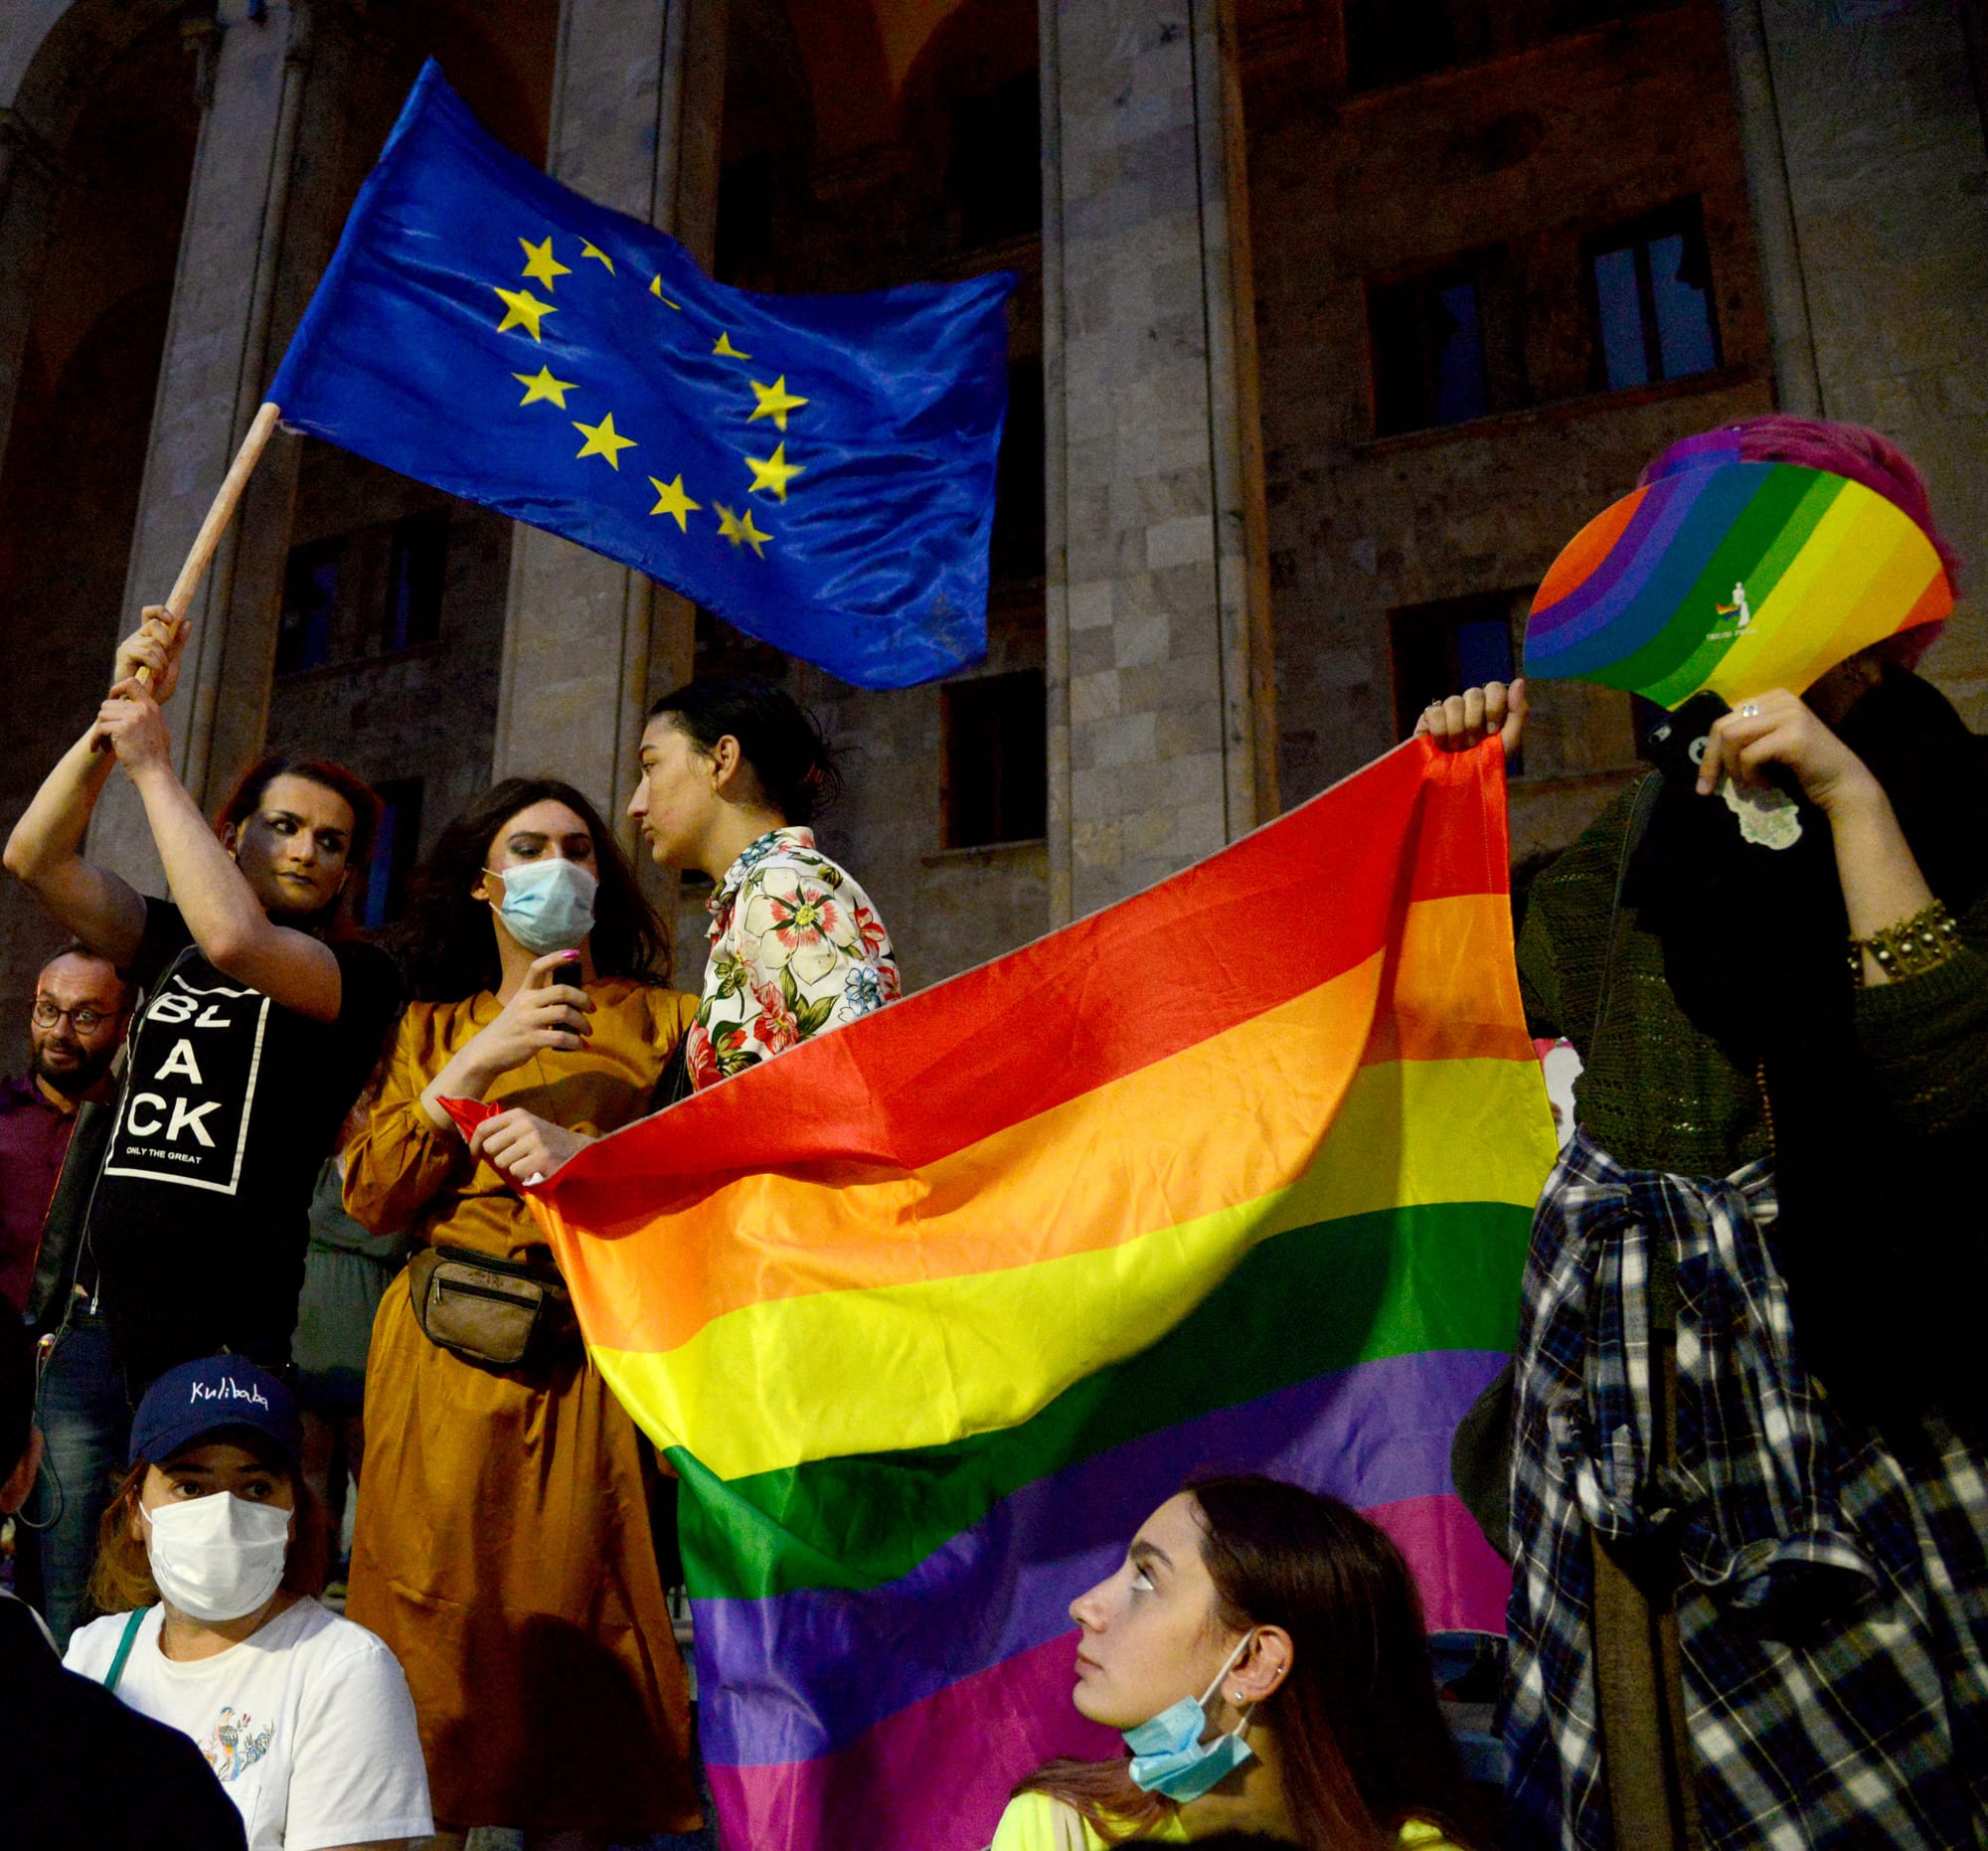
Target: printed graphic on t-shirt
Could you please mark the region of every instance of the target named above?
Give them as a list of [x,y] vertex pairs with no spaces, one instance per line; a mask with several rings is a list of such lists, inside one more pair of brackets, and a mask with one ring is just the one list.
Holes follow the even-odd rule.
[[237,1192],[271,999],[248,987],[193,982],[176,966],[146,1007],[135,1037],[126,1086],[103,1173],[173,1183],[232,1195]]
[[235,1781],[268,1754],[276,1730],[273,1723],[256,1728],[253,1716],[230,1706],[223,1708],[214,1726],[198,1746],[219,1779],[225,1784]]

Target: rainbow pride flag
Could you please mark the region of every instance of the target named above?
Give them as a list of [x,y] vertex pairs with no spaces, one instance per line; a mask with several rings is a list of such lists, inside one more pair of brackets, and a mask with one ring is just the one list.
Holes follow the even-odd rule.
[[1789,464],[1725,460],[1713,451],[1639,488],[1598,515],[1562,551],[1541,587],[1529,616],[1524,653],[1528,676],[1581,679],[1639,693],[1672,710],[1706,689],[1733,703],[1777,687],[1798,693],[1847,656],[1898,631],[1945,618],[1953,606],[1954,591],[1929,538],[1907,515],[1871,489],[1845,477]]
[[1194,1472],[1254,1468],[1334,1491],[1373,1514],[1408,1552],[1435,1628],[1502,1628],[1508,1574],[1455,1499],[1446,1458],[1453,1426],[1509,1352],[1533,1203],[1554,1155],[1554,1131],[1512,965],[1502,759],[1495,745],[1447,757],[1416,741],[1233,847],[1140,896],[792,1052],[589,1147],[536,1193],[597,1367],[684,1478],[681,1536],[694,1605],[704,1754],[731,1851],[974,1851],[988,1842],[1011,1783],[1053,1754],[1122,1754],[1122,1743],[1075,1715],[1072,1599],[1115,1568],[1136,1525]]

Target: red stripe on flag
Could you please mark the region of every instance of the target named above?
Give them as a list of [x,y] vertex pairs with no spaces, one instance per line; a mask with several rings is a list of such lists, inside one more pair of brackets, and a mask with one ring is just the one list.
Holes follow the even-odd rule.
[[[1207,1039],[1321,984],[1387,945],[1409,901],[1507,891],[1508,847],[1503,801],[1485,790],[1504,781],[1497,748],[1449,756],[1414,741],[1296,810],[1145,893],[766,1063],[589,1147],[536,1192],[571,1223],[598,1228],[630,1191],[689,1176],[706,1189],[728,1172],[779,1170],[824,1162],[915,1167]],[[1028,1062],[1004,1058],[1018,1042],[1034,1051]]]

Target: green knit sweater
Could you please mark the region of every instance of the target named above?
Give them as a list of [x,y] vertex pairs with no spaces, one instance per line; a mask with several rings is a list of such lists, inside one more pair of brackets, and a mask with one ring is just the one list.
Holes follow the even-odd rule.
[[1616,920],[1612,960],[1609,940],[1625,841],[1638,786],[1631,785],[1563,855],[1540,874],[1532,889],[1518,945],[1518,965],[1529,1022],[1536,1036],[1564,1036],[1574,1044],[1584,1067],[1575,1087],[1576,1118],[1594,1141],[1624,1166],[1695,1176],[1724,1176],[1770,1150],[1767,1120],[1755,1077],[1738,1072],[1718,1042],[1695,1027],[1679,1008],[1665,975],[1662,943],[1627,903]]
[[[1534,883],[1517,947],[1521,985],[1534,1035],[1565,1035],[1580,1053],[1584,1069],[1576,1085],[1576,1117],[1592,1138],[1622,1165],[1694,1176],[1723,1176],[1772,1151],[1768,1116],[1756,1075],[1738,1070],[1720,1043],[1694,1026],[1680,1009],[1665,974],[1662,943],[1626,902],[1615,920],[1613,957],[1608,943],[1622,858],[1637,786],[1631,786]],[[1952,1130],[1988,1112],[1988,900],[1960,921],[1965,948],[1934,970],[1857,992],[1856,1020],[1861,1046],[1903,1122],[1920,1134]]]

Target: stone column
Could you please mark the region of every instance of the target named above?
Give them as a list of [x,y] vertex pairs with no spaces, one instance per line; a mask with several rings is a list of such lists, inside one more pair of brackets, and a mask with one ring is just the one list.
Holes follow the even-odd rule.
[[[162,601],[253,414],[272,366],[270,320],[302,101],[308,23],[303,5],[270,0],[260,18],[250,18],[248,0],[220,0],[213,33],[202,50],[205,111],[198,143],[123,603],[131,627],[144,603]],[[254,507],[246,502],[190,609],[192,627],[179,688],[167,710],[176,766],[198,801],[218,800],[220,784],[240,768],[241,743],[216,753],[217,729],[232,742],[223,664],[232,656],[230,630],[242,532],[258,524]],[[91,855],[150,891],[162,891],[163,878],[141,807],[123,779],[111,780],[89,837]],[[295,467],[280,436],[273,440],[250,494],[265,508],[285,467]],[[267,661],[260,676],[266,699]]]
[[16,109],[0,108],[0,458],[4,458],[16,402],[33,301],[59,193],[56,158]]
[[1742,129],[1742,149],[1765,306],[1773,349],[1776,398],[1781,409],[1807,416],[1820,416],[1821,398],[1797,226],[1793,210],[1787,162],[1760,0],[1724,0],[1727,39]]
[[[1988,557],[1988,482],[1979,465],[1988,444],[1988,151],[1967,27],[1979,10],[1919,0],[1728,0],[1728,22],[1752,198],[1775,336],[1777,391],[1788,409],[1874,425],[1899,441],[1925,473],[1939,521],[1976,573],[1965,582],[1971,591]],[[1970,594],[1925,665],[1977,728],[1988,723],[1988,632]],[[1813,361],[1806,379],[1800,329],[1804,322]]]
[[[495,776],[549,772],[574,781],[614,817],[632,782],[641,723],[652,689],[689,678],[693,609],[645,576],[535,528],[519,525],[514,532],[494,764]],[[719,127],[724,85],[725,0],[564,0],[549,146],[549,172],[580,193],[681,236],[694,254],[708,265],[715,222]]]
[[1239,99],[1228,6],[1215,0],[1067,0],[1041,8],[1045,188],[1045,367],[1049,412],[1048,650],[1051,709],[1050,909],[1058,924],[1136,891],[1243,834],[1275,809],[1260,453]]

